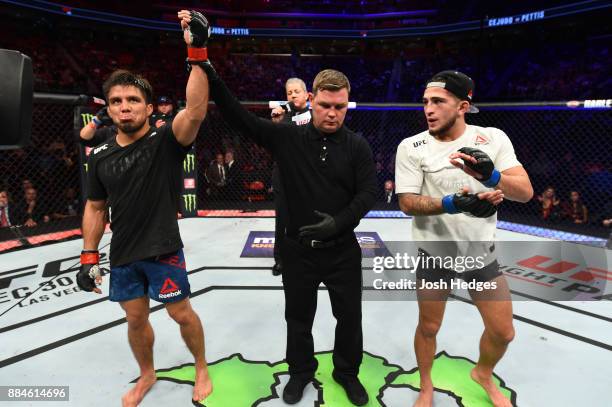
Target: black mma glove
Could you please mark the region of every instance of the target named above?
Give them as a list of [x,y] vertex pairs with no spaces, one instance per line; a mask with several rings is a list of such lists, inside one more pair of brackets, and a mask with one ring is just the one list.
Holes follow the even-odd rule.
[[477,194],[465,193],[456,193],[456,194],[443,197],[442,202],[443,208],[446,213],[453,214],[464,212],[479,218],[484,218],[489,217],[496,213],[497,207],[486,200],[482,200],[478,198]]
[[202,62],[208,60],[207,50],[206,45],[211,33],[211,28],[209,23],[205,17],[199,12],[190,10],[191,19],[186,30],[189,34],[190,42],[188,46],[188,54],[187,63],[189,64]]
[[80,258],[81,266],[79,271],[76,276],[77,285],[84,291],[91,292],[96,288],[95,278],[101,275],[99,264],[99,252],[96,250],[82,250]]
[[487,187],[495,187],[499,182],[501,177],[501,173],[495,169],[494,165],[490,157],[484,151],[474,148],[468,147],[464,147],[458,150],[460,152],[475,158],[478,160],[476,164],[468,160],[464,160],[464,165],[476,172],[482,175],[482,179],[477,180]]
[[315,210],[314,213],[323,219],[318,223],[310,225],[299,227],[299,237],[323,241],[327,240],[337,234],[337,229],[336,224],[334,218],[330,215],[326,213],[320,212]]
[[98,128],[102,126],[109,126],[113,125],[113,122],[108,113],[107,107],[105,106],[98,111],[92,120],[95,124],[96,128]]

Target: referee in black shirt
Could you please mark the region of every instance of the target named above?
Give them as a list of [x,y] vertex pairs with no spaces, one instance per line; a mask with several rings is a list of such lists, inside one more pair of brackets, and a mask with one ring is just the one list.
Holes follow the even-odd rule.
[[[308,104],[309,93],[307,91],[305,81],[294,76],[286,81],[285,87],[288,103],[284,105],[274,108],[271,113],[271,118],[274,123],[283,122],[300,126],[308,124],[312,118]],[[280,254],[281,241],[284,237],[286,224],[286,204],[279,173],[278,167],[275,162],[272,174],[272,182],[274,194],[275,206],[275,232],[274,257],[275,263],[272,269],[272,274],[276,276],[280,275],[282,271],[282,262]]]
[[362,288],[361,251],[353,230],[374,204],[376,192],[376,176],[371,150],[366,140],[343,125],[348,106],[350,87],[349,81],[343,73],[330,69],[322,71],[315,78],[312,90],[312,121],[306,126],[289,125],[258,118],[244,109],[231,93],[210,64],[203,64],[209,79],[211,96],[229,124],[272,152],[277,163],[287,203],[286,236],[282,243],[283,281],[286,302],[285,315],[287,326],[287,360],[289,365],[290,379],[283,392],[283,400],[292,405],[301,399],[304,387],[312,380],[317,367],[311,330],[317,304],[317,290],[320,283],[325,284],[329,292],[333,313],[337,321],[333,358],[334,366],[334,379],[343,386],[351,402],[357,406],[368,403],[368,395],[357,377],[362,358],[361,304]]

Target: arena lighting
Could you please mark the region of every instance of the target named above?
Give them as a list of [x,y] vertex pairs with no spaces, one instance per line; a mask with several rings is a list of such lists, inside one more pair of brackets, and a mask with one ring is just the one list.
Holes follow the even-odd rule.
[[[269,108],[272,109],[273,109],[282,105],[284,105],[288,103],[287,101],[269,101],[268,104]],[[354,109],[357,107],[357,103],[355,102],[349,102],[348,105],[348,109]],[[310,102],[307,102],[307,105],[310,106]]]
[[[501,229],[541,237],[557,240],[579,243],[599,247],[605,247],[607,240],[597,237],[557,230],[499,220],[497,220],[497,227]],[[364,217],[373,219],[378,218],[412,218],[412,216],[406,216],[402,211],[382,210],[372,210]]]
[[[530,11],[512,16],[491,18],[483,22],[479,20],[432,26],[388,29],[358,30],[312,29],[250,28],[234,28],[230,29],[218,28],[214,31],[218,35],[235,36],[301,38],[344,38],[348,39],[369,38],[395,38],[434,35],[456,32],[486,29],[495,29],[496,27],[537,22],[548,19],[592,11],[612,8],[612,3],[605,0],[589,0],[546,9]],[[108,23],[156,30],[175,31],[181,31],[177,24],[160,20],[144,19],[79,8],[73,8],[61,4],[39,0],[0,0],[0,2],[38,10],[50,13]],[[65,8],[70,9],[70,14],[66,13]]]
[[[480,110],[499,110],[522,111],[564,110],[577,110],[584,109],[588,110],[601,109],[608,109],[612,108],[612,99],[600,99],[595,100],[548,102],[525,102],[517,103],[513,102],[503,103],[477,103]],[[394,111],[417,110],[422,110],[422,104],[416,103],[364,103],[350,102],[349,109],[377,111]],[[269,101],[269,107],[273,108],[285,102]]]
[[[301,12],[297,13],[257,12],[230,12],[215,10],[200,9],[200,11],[206,15],[233,18],[252,18],[256,17],[272,19],[285,19],[289,18],[306,19],[314,19],[355,20],[363,20],[384,19],[395,18],[414,17],[430,15],[434,15],[437,11],[437,9],[379,13],[354,14],[320,13],[309,13]],[[169,5],[164,7],[169,10]]]

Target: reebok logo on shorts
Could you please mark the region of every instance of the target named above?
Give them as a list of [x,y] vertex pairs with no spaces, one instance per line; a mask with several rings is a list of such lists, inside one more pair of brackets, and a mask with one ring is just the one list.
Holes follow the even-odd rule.
[[182,291],[178,289],[178,286],[169,278],[167,278],[164,282],[164,283],[161,289],[158,297],[161,299],[164,299],[178,296],[182,294]]

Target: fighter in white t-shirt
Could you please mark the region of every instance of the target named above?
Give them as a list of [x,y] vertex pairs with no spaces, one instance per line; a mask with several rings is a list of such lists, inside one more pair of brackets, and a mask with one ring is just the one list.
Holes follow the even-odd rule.
[[[508,285],[498,266],[493,243],[495,233],[497,206],[505,199],[526,202],[532,198],[533,190],[528,176],[515,155],[511,142],[505,133],[499,129],[474,126],[465,124],[465,114],[479,111],[471,102],[474,83],[468,76],[456,71],[444,71],[435,75],[427,84],[423,98],[424,109],[429,130],[402,141],[398,147],[396,161],[396,192],[399,196],[399,204],[402,212],[414,216],[412,231],[422,254],[434,258],[438,256],[484,256],[484,261],[472,264],[467,270],[451,269],[421,264],[417,271],[417,294],[419,302],[419,320],[414,341],[422,388],[414,406],[431,406],[433,397],[431,370],[436,348],[436,335],[441,325],[450,288],[450,281],[459,278],[469,282],[488,283],[491,289],[482,291],[470,290],[470,294],[484,321],[485,329],[480,342],[480,358],[471,375],[485,390],[495,406],[511,406],[511,402],[502,394],[493,382],[492,373],[514,335],[512,320],[512,307]],[[424,283],[447,283],[433,286]]]

